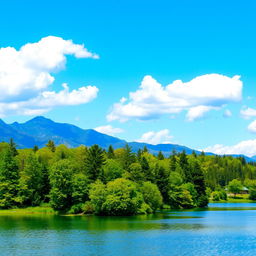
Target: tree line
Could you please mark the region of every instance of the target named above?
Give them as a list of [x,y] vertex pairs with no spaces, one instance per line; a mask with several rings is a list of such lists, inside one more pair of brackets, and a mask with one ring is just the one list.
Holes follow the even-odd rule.
[[12,139],[9,143],[4,142],[0,143],[0,208],[4,209],[9,208],[33,206],[37,206],[48,202],[54,210],[73,213],[92,213],[100,215],[134,215],[154,212],[158,209],[168,207],[177,209],[199,207],[206,207],[212,191],[221,191],[232,179],[237,179],[242,183],[256,179],[256,168],[254,164],[246,163],[244,158],[235,158],[228,156],[206,156],[203,152],[199,156],[194,152],[190,156],[183,152],[179,153],[173,152],[169,157],[165,157],[160,151],[157,155],[150,154],[146,147],[136,153],[132,152],[132,148],[127,144],[124,148],[114,149],[111,145],[106,151],[97,145],[89,147],[83,146],[75,148],[69,148],[64,145],[55,146],[54,141],[49,141],[46,146],[40,149],[36,146],[31,149],[18,149]]

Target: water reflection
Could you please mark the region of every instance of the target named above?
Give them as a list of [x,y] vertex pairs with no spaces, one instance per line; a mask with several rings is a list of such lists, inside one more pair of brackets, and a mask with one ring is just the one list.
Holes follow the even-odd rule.
[[256,250],[256,207],[252,204],[231,204],[227,205],[219,204],[211,204],[208,209],[181,211],[165,211],[152,215],[146,216],[124,217],[108,217],[86,216],[73,217],[69,216],[36,215],[28,216],[0,216],[0,247],[1,255],[85,255],[111,255],[115,256],[124,255],[137,255],[141,256],[160,255],[198,255],[230,255],[234,256],[247,255],[253,255]]

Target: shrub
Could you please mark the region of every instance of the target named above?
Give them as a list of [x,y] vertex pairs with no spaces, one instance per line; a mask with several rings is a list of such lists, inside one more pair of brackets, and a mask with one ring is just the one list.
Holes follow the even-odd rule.
[[83,211],[83,205],[84,204],[81,203],[73,205],[69,211],[67,212],[70,214],[76,214],[84,212]]
[[214,191],[213,193],[212,191],[211,197],[212,195],[212,200],[215,201],[220,201],[220,195],[218,191]]
[[256,189],[254,188],[250,188],[249,193],[249,199],[252,200],[256,200]]
[[83,213],[87,214],[91,214],[94,213],[94,208],[93,204],[89,201],[87,201],[83,206],[82,211],[83,209]]

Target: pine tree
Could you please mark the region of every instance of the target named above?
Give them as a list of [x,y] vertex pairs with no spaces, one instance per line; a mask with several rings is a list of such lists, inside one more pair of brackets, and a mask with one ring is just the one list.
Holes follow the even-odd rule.
[[172,154],[169,159],[169,167],[171,172],[176,171],[176,161],[177,163],[176,156],[173,154]]
[[196,152],[193,150],[192,152],[192,156],[196,158],[197,156]]
[[50,139],[46,145],[46,147],[47,147],[53,152],[55,152],[56,149],[54,141],[51,140]]
[[137,154],[137,160],[140,161],[141,159],[142,154],[142,150],[140,149],[138,149]]
[[153,180],[153,176],[151,172],[149,164],[146,158],[143,156],[141,159],[140,163],[141,165],[142,171],[144,175],[146,181],[151,181]]
[[93,145],[93,146],[89,148],[86,154],[85,165],[86,173],[88,177],[91,181],[94,181],[98,179],[102,174],[102,168],[105,163],[105,160],[102,148],[101,148],[97,145]]
[[199,166],[199,162],[196,160],[190,164],[191,176],[191,180],[197,192],[197,205],[200,207],[205,207],[208,203],[208,199],[206,195],[206,188],[204,175],[200,165]]
[[183,172],[184,176],[185,183],[186,182],[191,182],[192,180],[191,173],[189,169],[188,161],[187,156],[185,151],[183,149],[182,153],[179,154],[179,164]]
[[164,160],[164,156],[162,152],[163,151],[159,151],[158,155],[157,156],[158,160]]
[[142,151],[144,153],[148,153],[148,149],[145,145]]
[[166,204],[168,201],[169,195],[168,197],[169,187],[169,172],[168,172],[161,166],[156,166],[157,171],[156,178],[156,183],[158,187],[160,192],[161,192],[163,199],[163,200]]
[[19,189],[18,185],[19,179],[19,175],[18,168],[17,164],[13,155],[13,151],[11,148],[7,148],[4,152],[2,152],[0,163],[0,208],[9,208],[18,205],[19,199],[17,198]]
[[37,152],[39,149],[37,145],[36,144],[33,148],[33,152]]
[[124,148],[124,150],[122,158],[122,163],[124,170],[129,170],[129,166],[136,161],[136,159],[135,155],[132,151],[132,149],[127,143]]
[[41,203],[43,196],[43,173],[43,167],[40,163],[35,155],[31,153],[28,157],[25,162],[25,165],[23,171],[21,172],[20,185],[21,188],[20,195],[24,197],[24,200],[25,204],[30,205],[38,205]]
[[114,150],[111,144],[108,149],[107,154],[108,159],[114,159],[115,157],[115,156]]
[[13,139],[11,138],[9,142],[9,145],[10,151],[12,155],[13,156],[19,155],[18,154],[16,147],[17,147],[17,146]]

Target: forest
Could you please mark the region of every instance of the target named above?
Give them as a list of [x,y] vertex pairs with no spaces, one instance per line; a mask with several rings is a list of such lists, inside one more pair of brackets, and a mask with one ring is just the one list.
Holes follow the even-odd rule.
[[64,213],[76,214],[80,213],[102,215],[131,215],[152,213],[159,209],[171,208],[176,209],[185,209],[199,207],[207,207],[210,197],[214,200],[226,199],[226,188],[236,195],[244,184],[250,189],[250,199],[256,199],[256,167],[254,163],[247,163],[243,157],[236,158],[229,156],[205,155],[203,151],[200,155],[193,152],[190,156],[183,152],[179,153],[173,152],[167,158],[160,152],[156,155],[151,155],[146,147],[135,154],[127,144],[124,148],[115,149],[111,146],[105,150],[96,145],[90,147],[82,146],[75,148],[69,148],[64,145],[55,146],[54,141],[49,141],[46,146],[40,149],[36,146],[30,149],[17,149],[15,142],[11,139],[9,143],[4,142],[0,143],[0,209],[21,208],[32,206],[39,206],[43,204],[49,204],[54,210]]

